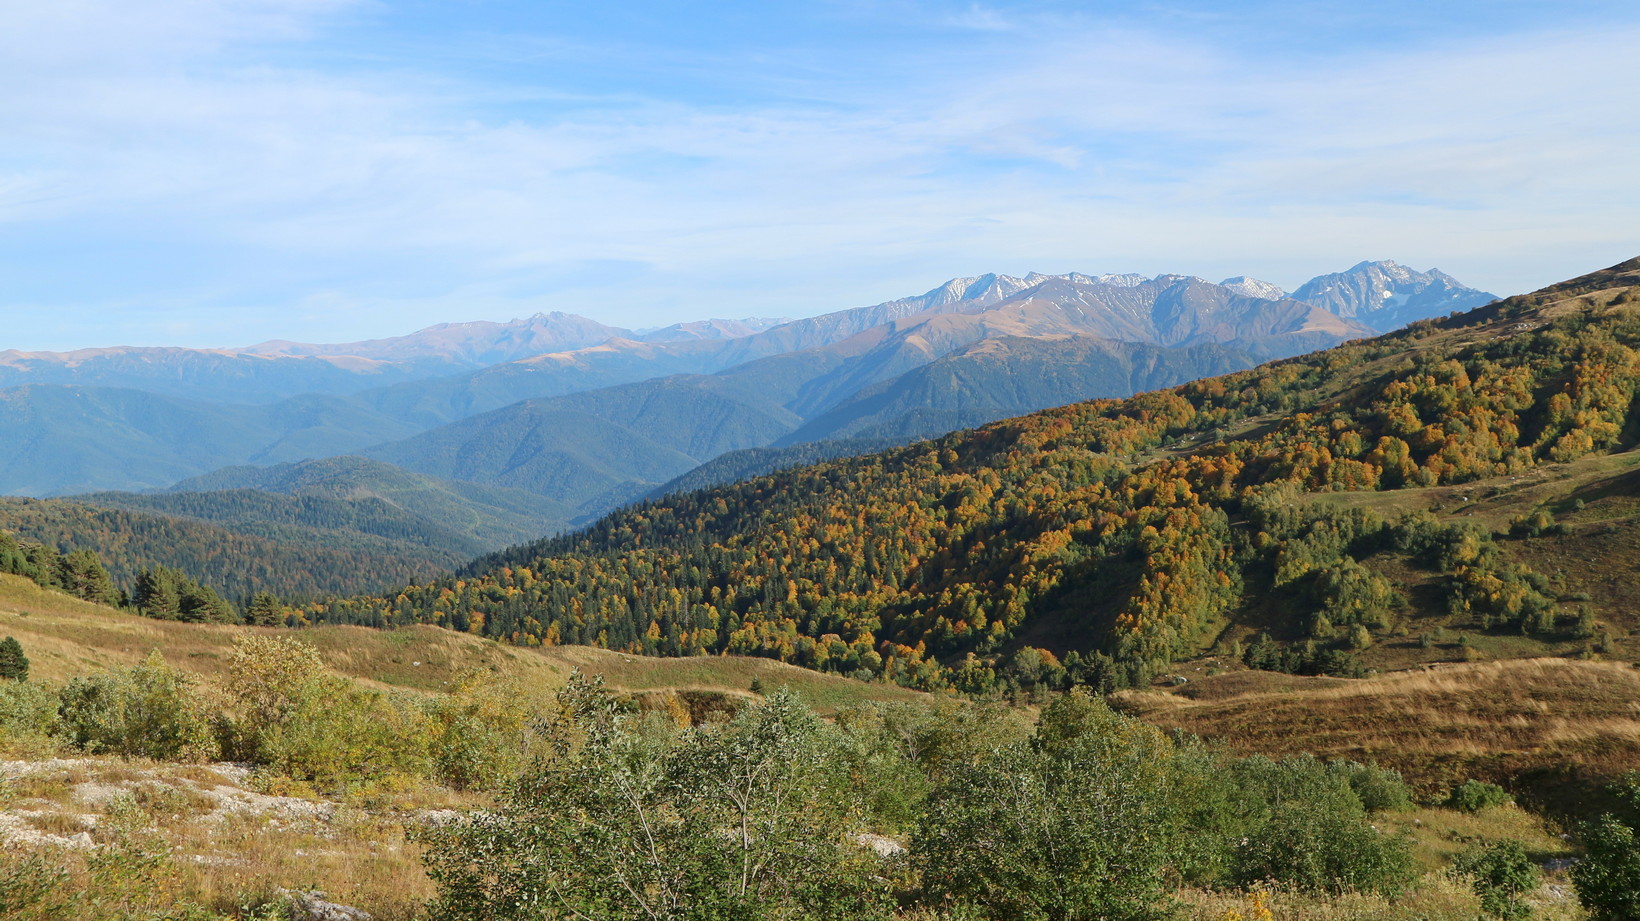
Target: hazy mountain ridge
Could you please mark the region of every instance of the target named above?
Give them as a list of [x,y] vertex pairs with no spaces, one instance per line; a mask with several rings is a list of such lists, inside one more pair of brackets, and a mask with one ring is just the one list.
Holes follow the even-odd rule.
[[[1093,396],[1120,396],[1327,345],[1371,331],[1300,301],[1251,298],[1189,276],[1098,278],[1076,275],[959,279],[918,298],[879,306],[873,317],[902,315],[825,346],[753,360],[710,375],[681,375],[519,403],[364,452],[368,455],[432,475],[532,490],[576,507],[581,519],[604,512],[728,451],[849,437],[901,442]],[[1001,337],[1012,345],[969,355],[935,385],[914,375],[934,362]]]
[[412,433],[414,428],[333,397],[307,395],[261,406],[205,403],[131,389],[37,384],[0,390],[0,492],[41,496],[112,488],[141,489],[161,486],[223,466],[250,463],[273,463],[344,453]]
[[317,344],[275,340],[235,350],[248,354],[288,356],[346,356],[397,361],[436,357],[469,367],[484,366],[550,352],[568,350],[593,345],[621,335],[629,335],[631,331],[609,326],[579,315],[554,311],[503,322],[473,321],[437,324],[402,336],[345,343]]
[[24,352],[12,349],[0,352],[0,388],[33,384],[49,384],[136,389],[179,398],[229,403],[268,403],[308,393],[338,395],[355,393],[396,383],[458,371],[461,367],[425,356],[405,361],[384,361],[348,356],[302,357],[251,355],[224,350],[159,347],[116,347],[57,352]]
[[[1032,275],[1022,278],[993,274],[953,279],[917,296],[756,329],[767,321],[698,321],[666,333],[698,337],[647,342],[614,334],[627,332],[562,312],[503,323],[443,324],[402,337],[325,346],[265,342],[258,351],[125,349],[12,355],[0,365],[0,379],[84,375],[141,384],[127,388],[39,384],[0,390],[0,434],[10,433],[9,450],[0,450],[0,490],[38,495],[159,487],[227,465],[278,463],[364,451],[440,476],[513,486],[557,482],[574,494],[552,495],[580,516],[589,497],[637,495],[720,453],[782,440],[851,398],[986,339],[1081,336],[1162,346],[1221,343],[1259,359],[1295,354],[1369,332],[1367,327],[1296,299],[1256,297],[1273,291],[1244,278],[1237,290],[1184,275]],[[561,399],[610,387],[637,386],[636,390],[516,410],[540,424],[502,426],[518,443],[474,438],[475,425],[454,430],[480,448],[482,460],[423,461],[395,446],[414,435],[530,400]],[[953,404],[938,403],[929,389],[901,416],[911,428],[896,434],[894,419],[880,416],[848,422],[824,437],[847,431],[888,438],[927,434],[931,424],[974,425],[999,409],[968,411],[988,400],[947,393]],[[305,394],[254,407],[217,403],[218,398],[271,397],[302,379],[254,383],[263,368],[311,369],[347,395]],[[645,416],[620,409],[640,395],[704,427],[696,436],[668,422],[647,433]],[[454,374],[428,378],[429,369],[565,345],[579,346]],[[1001,399],[1011,413],[1100,394],[1078,389],[1029,406]],[[358,391],[355,376],[416,378]],[[208,389],[210,400],[192,401],[157,389],[183,390]],[[985,387],[990,379],[970,374],[963,386]],[[614,439],[609,450],[590,447],[598,439]],[[287,355],[305,349],[324,355]]]

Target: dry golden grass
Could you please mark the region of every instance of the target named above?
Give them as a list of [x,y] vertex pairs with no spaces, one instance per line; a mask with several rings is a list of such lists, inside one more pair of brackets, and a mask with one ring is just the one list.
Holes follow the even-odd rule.
[[323,626],[297,630],[156,621],[88,603],[40,587],[22,577],[0,574],[0,636],[15,635],[29,656],[33,680],[56,682],[108,668],[135,665],[156,649],[172,664],[212,679],[228,679],[228,654],[236,637],[250,633],[288,636],[313,644],[332,670],[376,686],[417,691],[438,691],[471,669],[486,669],[514,678],[532,692],[561,687],[573,668],[603,676],[616,691],[690,691],[745,695],[754,679],[767,689],[790,685],[823,713],[872,700],[908,700],[926,696],[893,685],[859,682],[766,659],[725,656],[672,659],[639,656],[588,647],[514,647],[428,625],[386,631],[354,626]]
[[[160,867],[143,870],[167,896],[227,914],[274,899],[278,888],[321,889],[340,903],[365,907],[381,921],[410,921],[433,891],[420,863],[420,851],[407,830],[418,826],[429,808],[473,809],[488,801],[445,790],[407,791],[388,808],[314,800],[272,799],[239,784],[236,772],[208,766],[93,758],[45,766],[9,766],[8,773],[27,771],[9,779],[7,811],[29,831],[66,839],[88,831],[99,847],[117,846],[108,827],[122,809],[127,824],[133,808],[143,829],[167,856]],[[53,860],[70,872],[68,901],[83,898],[74,887],[99,885],[86,863],[87,851],[52,849]]]
[[335,821],[321,826],[295,827],[264,816],[247,816],[216,825],[198,823],[168,827],[165,834],[187,852],[178,861],[178,890],[197,903],[227,914],[244,905],[273,900],[276,889],[322,890],[333,902],[365,908],[379,921],[408,921],[419,916],[421,906],[434,892],[421,867],[419,846],[407,838],[405,824],[397,818],[344,811]]
[[1429,792],[1473,777],[1530,784],[1530,777],[1550,777],[1594,783],[1640,765],[1640,669],[1617,663],[1553,659],[1534,659],[1438,666],[1429,670],[1393,673],[1355,681],[1243,672],[1199,679],[1180,691],[1126,692],[1117,696],[1119,704],[1153,723],[1214,739],[1239,752],[1287,755],[1303,752],[1374,762],[1403,771],[1416,786]]
[[[1412,890],[1394,899],[1374,895],[1350,894],[1335,898],[1321,898],[1293,892],[1267,892],[1263,899],[1270,921],[1475,921],[1481,917],[1478,897],[1463,882],[1443,873],[1430,873],[1423,876]],[[1253,897],[1246,893],[1187,890],[1179,894],[1185,917],[1193,921],[1223,921],[1228,917],[1258,920]],[[1574,921],[1585,917],[1562,880],[1551,880],[1529,897],[1535,921]]]

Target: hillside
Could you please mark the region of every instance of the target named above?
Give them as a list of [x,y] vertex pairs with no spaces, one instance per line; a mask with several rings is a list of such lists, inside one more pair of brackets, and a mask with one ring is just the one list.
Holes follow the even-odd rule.
[[1602,779],[1622,774],[1640,760],[1640,670],[1626,663],[1536,659],[1476,664],[1456,664],[1379,676],[1358,681],[1241,671],[1196,679],[1172,691],[1122,692],[1117,705],[1151,723],[1220,741],[1234,751],[1282,757],[1298,746],[1321,757],[1339,757],[1391,767],[1433,790],[1474,777],[1511,784],[1541,805],[1578,812],[1572,798],[1585,794]]
[[[179,495],[251,490],[307,500],[358,506],[378,501],[416,522],[417,539],[461,554],[476,546],[480,552],[534,539],[557,530],[567,518],[567,508],[530,492],[486,487],[471,483],[437,479],[363,457],[346,455],[289,464],[229,467],[178,482],[161,493],[118,497],[114,503],[218,521],[237,521],[246,526],[257,523],[256,516],[239,514],[231,508],[214,509],[199,499]],[[80,499],[96,504],[109,501],[106,493]],[[392,532],[379,532],[367,526],[354,529],[389,536],[403,536]]]
[[[576,535],[511,550],[476,563],[462,579],[406,588],[390,606],[393,620],[442,623],[492,636],[677,654],[748,652],[842,673],[883,674],[906,684],[983,690],[1007,683],[1142,683],[1181,658],[1246,650],[1267,667],[1336,671],[1413,658],[1539,654],[1547,650],[1634,657],[1633,610],[1574,583],[1571,569],[1534,557],[1555,532],[1552,509],[1523,508],[1519,537],[1500,536],[1452,504],[1405,517],[1395,497],[1448,486],[1483,496],[1507,493],[1518,477],[1625,451],[1636,441],[1633,399],[1640,372],[1640,260],[1437,323],[1139,397],[1077,404],[867,457],[840,460],[631,507]],[[1622,480],[1590,484],[1580,514],[1616,515],[1629,499]],[[387,616],[386,602],[364,598],[315,606],[315,619],[346,621]]]
[[[416,539],[420,525],[385,505],[344,508],[264,493],[241,493],[208,500],[220,511],[238,506],[250,522],[240,527],[194,518],[153,513],[134,508],[98,507],[71,501],[0,498],[0,529],[58,548],[95,550],[115,580],[129,590],[140,570],[163,566],[181,570],[236,601],[263,590],[283,597],[310,598],[360,590],[361,586],[385,587],[446,572],[468,557],[466,553],[430,546],[426,539]],[[385,536],[361,528],[390,533],[402,528],[401,537]]]
[[871,700],[912,700],[922,695],[888,685],[863,683],[758,658],[722,657],[681,662],[584,647],[520,648],[428,627],[389,631],[357,627],[319,626],[293,633],[283,629],[158,621],[84,602],[37,586],[22,577],[0,574],[0,635],[15,636],[30,656],[32,680],[56,683],[109,668],[133,666],[157,649],[169,663],[213,679],[231,679],[227,654],[236,637],[251,634],[291,636],[317,647],[326,664],[339,674],[383,687],[422,691],[441,691],[460,674],[481,667],[535,689],[560,687],[572,669],[603,675],[611,688],[629,694],[670,691],[693,691],[744,697],[753,679],[770,688],[792,686],[816,707],[829,711]]
[[901,442],[1089,397],[1118,396],[1254,364],[1259,357],[1291,354],[1369,331],[1311,306],[1244,296],[1190,277],[1102,280],[1072,275],[995,280],[983,289],[996,294],[959,298],[889,321],[829,345],[750,361],[710,375],[681,375],[522,402],[366,451],[367,455],[438,477],[530,490],[573,507],[583,519],[602,513],[728,451],[857,436]]
[[416,429],[339,398],[311,394],[264,405],[206,403],[132,389],[33,384],[0,390],[0,493],[45,496],[102,489],[139,489],[157,487],[224,466],[249,463],[275,463],[343,453],[410,434]]

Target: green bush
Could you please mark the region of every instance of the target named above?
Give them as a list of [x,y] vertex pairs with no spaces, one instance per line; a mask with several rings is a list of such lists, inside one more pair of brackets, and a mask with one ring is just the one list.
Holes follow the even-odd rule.
[[574,675],[542,727],[552,751],[514,784],[500,807],[424,832],[429,874],[440,891],[431,908],[433,918],[523,921],[571,917],[596,921],[636,918],[699,919],[887,918],[892,908],[891,887],[876,856],[853,840],[865,827],[848,781],[841,735],[783,690],[743,709],[728,723],[683,730],[655,715],[643,719],[620,705],[596,683]]
[[1008,745],[971,764],[961,765],[932,793],[911,849],[927,899],[936,905],[949,899],[979,908],[984,916],[1015,921],[1136,921],[1168,917],[1171,907],[1163,874],[1174,846],[1168,789],[1171,743],[1156,730],[1117,714],[1089,695],[1072,693],[1047,708],[1035,739]]
[[1365,807],[1351,785],[1347,770],[1331,770],[1309,756],[1276,762],[1258,756],[1239,761],[1231,771],[1242,802],[1240,811],[1244,818],[1243,843],[1234,850],[1232,864],[1235,881],[1246,886],[1268,881],[1306,890],[1336,894],[1348,891],[1375,892],[1390,895],[1405,889],[1416,876],[1408,838],[1383,834],[1370,825]]
[[1474,780],[1469,780],[1451,792],[1446,802],[1447,807],[1470,813],[1475,813],[1486,809],[1513,803],[1513,798],[1501,786]]
[[1343,777],[1368,812],[1403,811],[1411,809],[1414,805],[1411,791],[1398,772],[1352,761],[1340,760],[1331,762],[1327,766],[1328,772]]
[[59,697],[55,691],[31,683],[0,681],[0,750],[32,754],[48,753],[56,744],[52,738],[58,728]]
[[1587,854],[1570,871],[1580,901],[1588,911],[1592,921],[1632,921],[1640,916],[1640,838],[1635,829],[1608,814],[1586,826],[1582,835]]
[[535,736],[531,728],[532,701],[516,681],[499,681],[488,672],[474,671],[458,678],[448,694],[440,695],[427,704],[426,715],[430,723],[430,754],[433,773],[439,781],[456,789],[498,789],[511,781],[524,767],[531,752]]
[[219,724],[225,750],[237,757],[326,788],[352,788],[432,775],[432,724],[419,706],[327,672],[313,646],[284,637],[250,636],[238,638],[230,655],[235,678],[230,687],[232,714]]
[[1538,868],[1518,841],[1506,840],[1487,847],[1474,849],[1459,855],[1454,864],[1454,872],[1470,879],[1474,890],[1480,898],[1483,912],[1490,916],[1508,921],[1520,921],[1532,915],[1531,906],[1521,897],[1537,888],[1540,876]]
[[202,760],[216,757],[219,749],[210,724],[214,710],[193,675],[169,666],[156,650],[141,665],[72,680],[60,693],[59,717],[62,731],[73,744],[86,752],[115,754],[165,760]]
[[1581,836],[1586,854],[1571,869],[1570,874],[1580,902],[1589,913],[1590,921],[1632,921],[1640,916],[1640,772],[1632,772],[1615,788],[1619,798],[1625,801],[1624,814],[1606,814],[1583,827]]

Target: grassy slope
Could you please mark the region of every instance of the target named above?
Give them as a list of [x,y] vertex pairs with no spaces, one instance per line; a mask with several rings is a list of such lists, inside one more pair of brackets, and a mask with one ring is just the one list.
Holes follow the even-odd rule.
[[33,679],[58,682],[97,670],[134,664],[157,649],[171,663],[213,678],[227,678],[227,654],[235,637],[250,632],[274,633],[312,642],[335,671],[381,686],[415,690],[436,690],[468,668],[493,668],[534,685],[561,685],[572,668],[604,676],[612,688],[631,693],[666,690],[745,694],[754,678],[769,689],[790,685],[823,712],[871,700],[907,700],[925,696],[909,690],[818,673],[766,659],[738,657],[658,659],[584,647],[518,648],[430,626],[384,631],[361,627],[325,626],[298,631],[155,621],[83,602],[16,576],[0,574],[0,635],[16,636],[30,659]]
[[1244,670],[1200,678],[1172,691],[1123,692],[1116,697],[1123,707],[1153,723],[1215,739],[1240,752],[1282,755],[1298,751],[1375,762],[1401,770],[1426,791],[1448,787],[1470,777],[1507,782],[1552,807],[1576,806],[1572,799],[1640,762],[1640,670],[1625,663],[1543,659],[1500,662],[1453,664],[1356,680],[1302,677]]
[[[1499,541],[1505,555],[1551,577],[1562,600],[1572,605],[1585,594],[1597,614],[1596,634],[1609,634],[1613,645],[1605,657],[1620,661],[1640,660],[1640,559],[1640,448],[1620,453],[1588,456],[1572,463],[1548,466],[1516,476],[1504,476],[1461,484],[1390,491],[1317,493],[1311,498],[1322,503],[1367,508],[1391,520],[1406,511],[1429,510],[1444,521],[1472,523],[1498,534],[1508,534],[1511,520],[1546,506],[1567,532],[1530,539],[1506,538]],[[1466,660],[1462,636],[1482,659],[1581,655],[1595,648],[1596,638],[1522,636],[1517,630],[1482,631],[1443,614],[1437,605],[1417,603],[1439,576],[1377,557],[1368,564],[1393,582],[1400,592],[1414,602],[1402,611],[1396,633],[1360,654],[1366,665],[1386,671]],[[1237,640],[1245,642],[1262,631],[1299,637],[1280,610],[1279,599],[1254,599],[1219,638],[1211,652],[1223,657]],[[1426,649],[1419,640],[1426,633],[1436,642]]]

